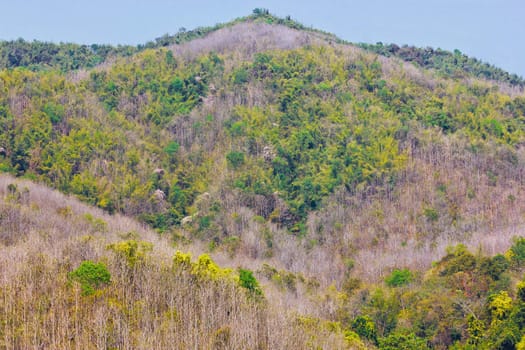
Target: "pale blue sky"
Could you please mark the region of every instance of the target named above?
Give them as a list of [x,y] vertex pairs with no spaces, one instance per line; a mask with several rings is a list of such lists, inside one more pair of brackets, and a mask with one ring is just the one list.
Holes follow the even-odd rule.
[[262,1],[244,0],[152,0],[148,1],[126,0],[0,0],[0,39],[13,39],[20,38],[59,42],[130,44],[144,43],[166,33],[174,34],[181,26],[190,29],[200,26],[208,26],[250,14],[255,7],[269,8],[270,12],[279,16],[289,15],[303,24],[331,32],[346,40],[354,42],[378,42],[438,47],[450,50],[456,49],[517,74],[525,77],[525,0],[327,0],[323,1],[275,0]]

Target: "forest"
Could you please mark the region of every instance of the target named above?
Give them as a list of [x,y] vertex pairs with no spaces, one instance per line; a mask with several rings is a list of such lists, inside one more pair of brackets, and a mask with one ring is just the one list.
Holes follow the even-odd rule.
[[257,8],[253,14],[213,27],[179,31],[137,47],[16,41],[0,43],[0,291],[0,348],[150,349],[155,348],[254,349],[525,349],[525,214],[525,96],[523,79],[458,52],[379,44],[353,44]]

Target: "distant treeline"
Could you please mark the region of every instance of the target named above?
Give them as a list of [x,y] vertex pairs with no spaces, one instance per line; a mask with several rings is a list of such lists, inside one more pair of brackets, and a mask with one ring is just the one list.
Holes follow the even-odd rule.
[[408,62],[413,62],[424,68],[434,69],[448,76],[463,76],[468,75],[480,78],[492,80],[507,83],[518,86],[525,86],[525,80],[517,75],[509,73],[502,69],[481,61],[475,58],[469,57],[458,50],[452,52],[440,49],[434,49],[429,47],[421,48],[406,45],[401,47],[395,44],[384,44],[380,42],[375,44],[371,44],[361,43],[357,45],[364,49],[388,57],[394,56]]
[[110,57],[122,57],[129,56],[147,49],[159,48],[190,41],[202,37],[211,32],[242,22],[253,20],[261,20],[271,23],[285,25],[289,27],[302,30],[306,29],[303,25],[293,20],[288,16],[284,18],[279,18],[270,14],[268,10],[258,8],[253,10],[253,15],[239,18],[229,22],[207,27],[198,27],[192,30],[181,27],[176,34],[166,34],[146,43],[135,46],[129,45],[121,45],[115,46],[104,44],[83,45],[72,43],[58,43],[35,41],[27,41],[22,38],[10,41],[0,41],[0,69],[23,67],[36,71],[50,69],[55,69],[65,72],[78,69],[91,68],[103,62]]
[[[146,43],[135,46],[127,45],[121,45],[115,46],[104,44],[81,45],[72,43],[55,43],[36,41],[26,41],[22,39],[11,41],[0,41],[0,69],[20,67],[26,67],[34,71],[49,69],[56,69],[64,72],[86,68],[91,68],[105,61],[108,57],[123,56],[130,56],[145,49],[158,48],[186,42],[202,37],[211,32],[246,21],[263,21],[270,24],[280,24],[291,28],[324,34],[330,39],[342,44],[349,43],[336,37],[331,34],[307,27],[288,16],[281,18],[273,15],[265,8],[256,8],[251,15],[238,18],[229,22],[206,27],[198,27],[192,30],[180,28],[176,34],[166,34]],[[358,46],[368,51],[389,57],[394,56],[408,62],[413,62],[424,68],[434,69],[448,76],[470,76],[492,80],[510,84],[516,86],[525,86],[525,79],[515,74],[511,74],[502,69],[463,54],[458,49],[453,52],[440,49],[426,48],[418,48],[413,46],[377,43],[373,44],[359,43]]]

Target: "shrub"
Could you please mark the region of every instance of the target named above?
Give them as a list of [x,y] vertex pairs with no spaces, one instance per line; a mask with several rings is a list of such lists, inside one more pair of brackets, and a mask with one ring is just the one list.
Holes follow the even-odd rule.
[[439,214],[436,209],[428,207],[430,208],[424,208],[424,214],[427,219],[431,222],[436,222],[439,218]]
[[241,85],[249,81],[249,75],[248,71],[244,68],[238,68],[233,74],[233,83],[239,85]]
[[525,281],[519,281],[517,285],[517,296],[520,302],[525,302]]
[[144,261],[146,257],[146,253],[152,250],[153,247],[151,243],[142,241],[130,240],[119,242],[107,246],[107,249],[111,250],[121,257],[124,258],[130,268],[133,268],[136,264]]
[[82,217],[88,222],[92,225],[92,227],[93,231],[98,232],[106,232],[107,228],[107,224],[103,219],[94,217],[91,213],[87,213]]
[[198,278],[205,280],[209,280],[216,281],[224,279],[224,280],[228,279],[232,277],[232,270],[225,268],[220,268],[211,258],[208,254],[203,254],[198,257],[196,262],[192,264],[192,268],[191,273]]
[[226,158],[227,160],[229,165],[233,167],[235,169],[244,164],[245,156],[244,158],[244,153],[235,151],[234,151],[227,153]]
[[211,348],[214,349],[226,349],[231,348],[232,344],[232,341],[231,330],[229,326],[224,326],[217,330],[213,335],[211,340],[212,344]]
[[403,285],[409,284],[413,279],[413,275],[411,271],[405,268],[406,269],[399,270],[401,269],[394,269],[390,275],[385,278],[385,281],[388,286],[393,287],[399,287]]
[[510,254],[512,262],[519,266],[521,266],[525,261],[525,238],[523,237],[517,237],[513,239],[513,244],[510,249]]
[[345,330],[344,333],[345,340],[348,345],[353,349],[353,348],[360,349],[365,349],[365,346],[358,334],[350,330]]
[[257,296],[262,296],[262,291],[257,280],[253,275],[252,271],[245,269],[240,268],[239,271],[239,283],[242,287],[247,289],[252,295]]
[[269,10],[264,8],[256,8],[253,10],[253,14],[257,16],[260,16],[269,15]]
[[492,316],[493,320],[502,320],[508,317],[512,309],[512,300],[506,291],[502,291],[489,297],[489,303],[488,307]]
[[176,141],[172,141],[168,143],[168,145],[164,148],[164,152],[171,156],[173,156],[179,150],[180,146]]
[[465,246],[459,243],[456,247],[450,247],[447,249],[448,253],[441,261],[440,263],[443,267],[440,273],[441,276],[449,276],[462,271],[473,271],[476,267],[476,259],[473,254],[469,252]]
[[472,345],[476,345],[480,344],[484,335],[486,331],[484,321],[480,320],[471,314],[467,319],[467,331],[469,336],[468,340],[468,344]]
[[191,270],[192,265],[191,260],[191,254],[189,253],[182,253],[181,251],[177,251],[174,256],[173,261],[173,265],[174,269],[183,270]]
[[61,122],[65,115],[65,111],[64,106],[50,102],[48,102],[43,108],[43,112],[48,116],[52,124],[57,124]]
[[18,189],[16,184],[10,183],[9,185],[8,183],[7,189],[9,193],[9,194],[14,195],[12,194],[16,194]]
[[412,333],[408,335],[399,334],[393,333],[387,337],[379,340],[379,349],[384,350],[421,350],[428,349],[428,347],[425,340],[416,336]]
[[516,349],[519,342],[522,337],[522,332],[516,324],[509,320],[498,320],[497,322],[493,322],[485,335],[485,341],[477,348],[486,349],[504,350],[509,349]]
[[485,258],[481,261],[479,269],[482,274],[489,276],[495,281],[500,280],[502,275],[509,267],[509,263],[505,256],[500,254],[496,254],[493,258]]
[[70,273],[70,277],[71,279],[80,283],[83,296],[84,295],[90,295],[94,294],[96,289],[100,288],[100,287],[109,283],[111,278],[110,274],[105,264],[101,263],[95,263],[89,260],[87,260],[82,262],[78,268]]
[[377,332],[376,327],[374,323],[370,317],[365,315],[361,315],[356,317],[352,323],[352,328],[359,336],[367,339],[377,344]]

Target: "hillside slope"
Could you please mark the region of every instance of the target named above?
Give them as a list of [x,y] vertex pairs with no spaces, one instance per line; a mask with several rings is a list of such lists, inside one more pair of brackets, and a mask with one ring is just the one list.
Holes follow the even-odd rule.
[[[386,285],[361,285],[357,279],[348,279],[340,292],[332,286],[324,289],[303,277],[263,264],[257,274],[266,282],[260,286],[249,270],[221,269],[204,253],[192,262],[191,255],[176,251],[166,239],[128,218],[108,214],[40,185],[1,174],[0,179],[0,286],[2,326],[0,344],[4,348],[44,347],[51,349],[82,348],[150,349],[154,348],[191,347],[221,349],[314,349],[394,349],[402,347],[413,349],[443,349],[454,340],[466,339],[467,347],[499,349],[518,342],[525,324],[523,320],[525,281],[514,283],[516,277],[523,274],[525,263],[525,239],[517,240],[505,256],[497,255],[492,258],[472,254],[460,245],[453,249],[421,278],[405,270],[395,270],[386,280]],[[302,306],[292,308],[284,299],[297,298]],[[308,284],[306,294],[302,284]]]
[[[510,81],[477,80],[472,74],[444,74],[438,69],[425,70],[394,57],[381,56],[319,32],[299,30],[289,23],[275,24],[271,16],[264,14],[209,31],[176,45],[168,39],[158,48],[146,49],[81,72],[31,71],[22,67],[0,71],[0,170],[49,185],[113,215],[133,216],[176,244],[203,246],[209,252],[245,263],[260,274],[281,304],[321,319],[338,322],[333,341],[342,338],[340,326],[358,334],[371,347],[380,345],[380,340],[406,328],[434,348],[445,348],[457,341],[465,345],[472,336],[467,329],[468,307],[452,313],[454,303],[464,302],[489,331],[492,319],[485,306],[493,293],[506,292],[515,297],[521,266],[514,253],[523,231],[525,206],[524,180],[525,97],[520,87]],[[426,301],[433,282],[447,291],[442,322],[433,317],[435,310],[418,302]],[[405,269],[416,283],[407,290],[382,289],[384,280]],[[443,273],[429,268],[444,256],[443,270],[455,256],[469,260],[471,269]],[[365,336],[361,316],[371,317],[378,334]],[[472,277],[487,280],[474,295],[467,283]],[[421,307],[432,322],[429,326],[411,313]],[[500,255],[505,260],[495,273],[487,277],[486,264],[499,264]],[[417,300],[407,300],[404,312],[396,301],[409,296],[412,288]],[[450,319],[458,320],[457,334],[443,328]],[[25,245],[7,234],[5,243],[17,248]],[[396,319],[382,319],[386,312]],[[461,295],[452,298],[455,287]],[[463,285],[454,279],[466,278]]]
[[0,288],[1,306],[0,347],[5,349],[24,348],[68,349],[72,348],[91,349],[109,348],[128,349],[182,348],[243,349],[249,348],[276,349],[306,348],[314,345],[326,348],[354,348],[351,342],[345,341],[340,326],[328,326],[328,322],[277,310],[278,300],[267,301],[250,271],[220,268],[205,253],[191,261],[191,255],[176,251],[166,239],[127,217],[109,215],[40,185],[0,174]]
[[[234,240],[236,249],[247,251],[254,257],[270,254],[286,260],[287,267],[296,270],[309,258],[295,257],[270,240],[293,240],[286,230],[333,256],[334,246],[342,258],[393,246],[389,239],[413,251],[416,246],[436,246],[486,232],[489,226],[501,231],[521,225],[522,139],[523,98],[506,95],[484,81],[443,79],[395,60],[378,57],[354,47],[323,45],[309,34],[285,27],[255,22],[221,29],[206,37],[166,50],[146,51],[131,58],[122,58],[106,68],[93,70],[86,79],[73,82],[54,72],[33,73],[22,69],[2,72],[1,146],[6,150],[2,168],[15,174],[31,176],[111,212],[133,215],[160,230],[213,241],[218,245]],[[193,222],[180,233],[179,225],[184,216]],[[339,279],[327,272],[339,270],[330,265],[323,274],[328,280]],[[437,256],[424,251],[426,265],[444,251],[442,247]],[[368,279],[378,274],[361,271]],[[262,217],[262,225],[251,218]]]

